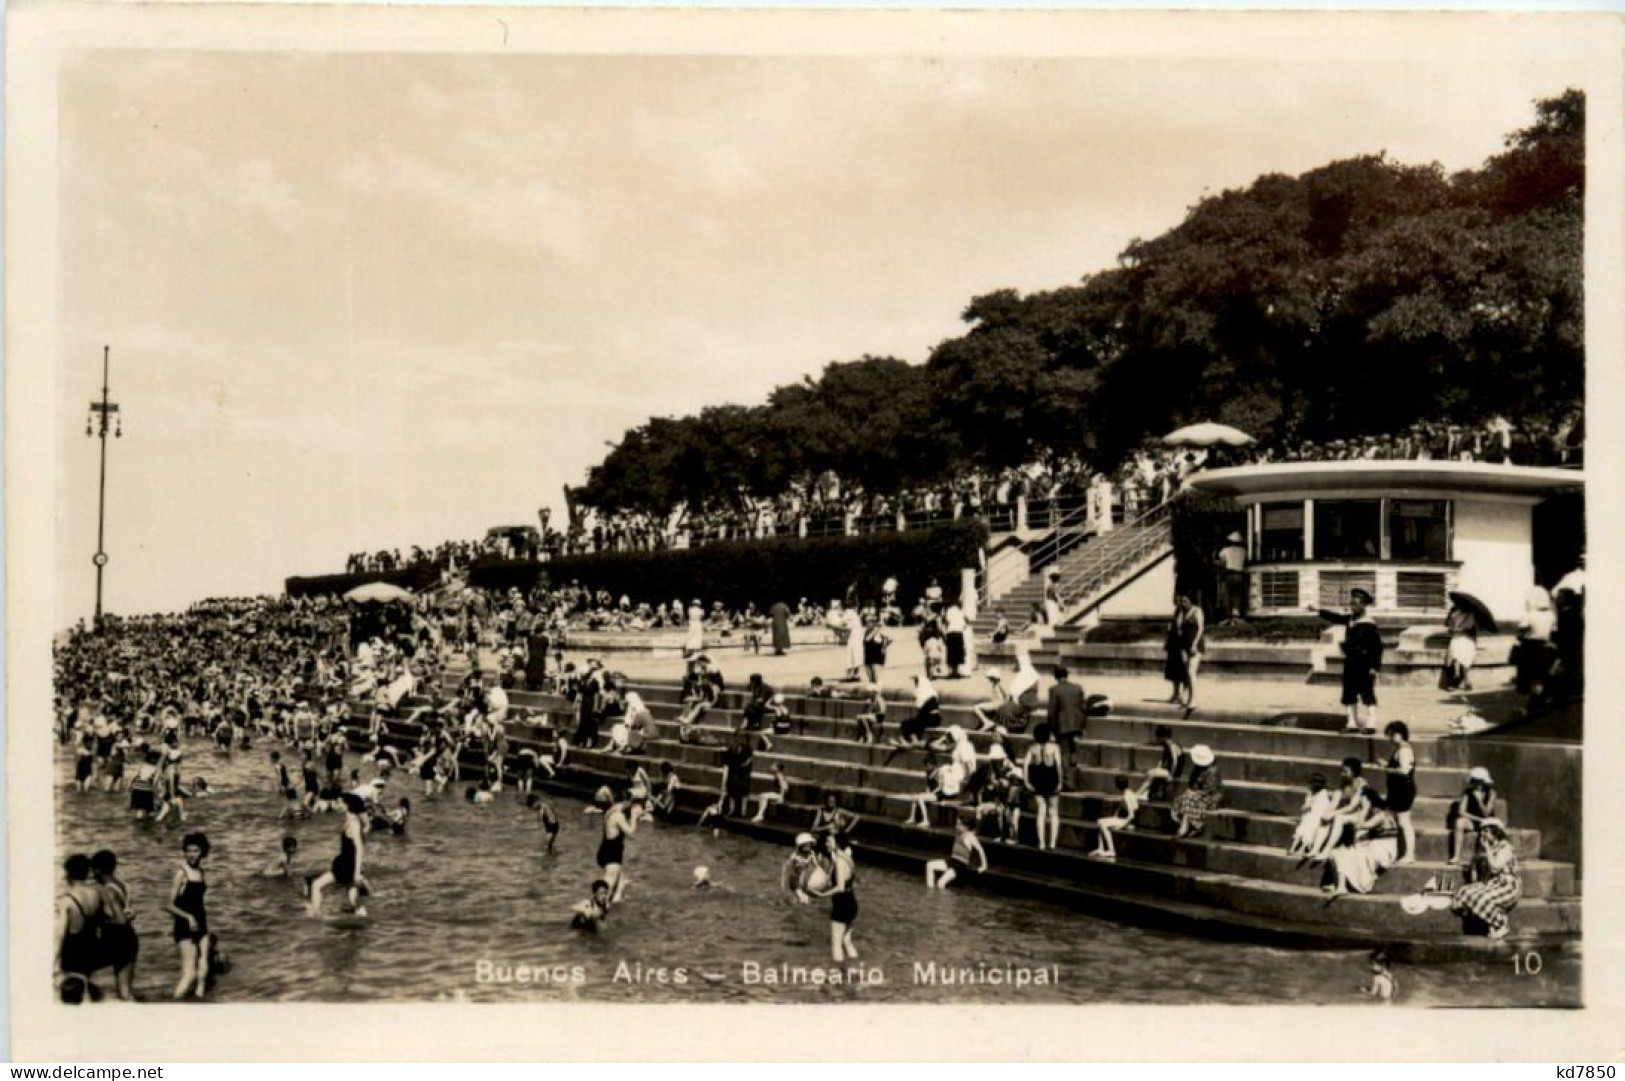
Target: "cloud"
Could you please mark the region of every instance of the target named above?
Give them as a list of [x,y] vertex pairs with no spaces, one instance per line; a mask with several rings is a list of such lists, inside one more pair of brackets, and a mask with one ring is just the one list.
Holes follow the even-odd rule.
[[394,146],[356,154],[339,169],[339,182],[363,199],[398,201],[390,208],[404,217],[438,221],[442,230],[464,226],[480,240],[528,250],[539,248],[570,264],[580,263],[591,257],[593,234],[585,204],[536,176],[512,177],[493,172],[441,165],[424,156],[408,154]]

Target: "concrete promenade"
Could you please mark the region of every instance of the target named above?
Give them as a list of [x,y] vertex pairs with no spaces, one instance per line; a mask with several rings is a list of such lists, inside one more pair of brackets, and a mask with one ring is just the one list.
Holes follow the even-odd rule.
[[[1484,686],[1467,695],[1444,693],[1431,686],[1379,686],[1380,721],[1405,720],[1415,735],[1434,736],[1447,734],[1449,722],[1471,708],[1493,724],[1517,719],[1523,714],[1524,700],[1509,687]],[[1195,718],[1243,714],[1259,720],[1285,714],[1340,714],[1338,685],[1260,680],[1212,679],[1199,682]],[[787,656],[774,656],[767,647],[758,655],[730,648],[711,653],[731,689],[742,689],[749,675],[759,672],[770,685],[787,689],[805,687],[814,675],[836,683],[845,673],[845,650],[833,645],[796,646]],[[1137,674],[1078,674],[1071,677],[1088,692],[1107,694],[1120,707],[1167,703],[1171,686],[1161,679]],[[580,665],[588,656],[598,656],[609,669],[624,672],[635,679],[680,680],[685,667],[680,659],[622,651],[601,654],[569,648],[565,658]],[[887,663],[881,674],[882,687],[899,695],[912,690],[911,676],[923,671],[922,653],[912,628],[894,628]],[[974,677],[935,682],[943,702],[972,703],[988,698],[990,685],[982,668]],[[1043,694],[1052,682],[1048,669],[1041,668]],[[1008,684],[1009,668],[994,665]]]

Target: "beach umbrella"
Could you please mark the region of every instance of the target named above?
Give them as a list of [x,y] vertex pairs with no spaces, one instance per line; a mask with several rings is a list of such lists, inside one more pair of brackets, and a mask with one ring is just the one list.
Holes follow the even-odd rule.
[[1449,592],[1448,597],[1452,604],[1470,612],[1474,617],[1481,631],[1493,634],[1498,632],[1497,622],[1487,606],[1473,595],[1462,592]]
[[412,601],[414,595],[406,589],[386,582],[379,581],[365,584],[346,592],[343,596],[345,600],[360,603],[391,603]]
[[1251,436],[1233,427],[1213,422],[1204,422],[1180,428],[1164,436],[1162,442],[1169,446],[1209,447],[1219,445],[1234,447],[1252,445],[1256,440]]

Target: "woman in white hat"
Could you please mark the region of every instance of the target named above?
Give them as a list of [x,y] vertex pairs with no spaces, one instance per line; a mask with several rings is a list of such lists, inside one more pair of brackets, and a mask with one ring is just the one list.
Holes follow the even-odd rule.
[[1472,767],[1460,798],[1452,803],[1447,814],[1446,826],[1450,833],[1449,863],[1470,866],[1472,859],[1472,850],[1467,847],[1468,834],[1480,832],[1484,823],[1497,817],[1497,795],[1491,773],[1486,767]]
[[1218,806],[1222,789],[1222,781],[1216,766],[1215,754],[1206,744],[1198,744],[1189,751],[1192,771],[1185,790],[1175,799],[1172,811],[1176,827],[1175,839],[1198,836],[1205,825],[1206,816]]
[[790,893],[802,904],[810,904],[812,891],[824,889],[828,884],[828,870],[821,847],[813,834],[804,831],[796,837],[793,851],[787,859],[781,872],[781,888]]

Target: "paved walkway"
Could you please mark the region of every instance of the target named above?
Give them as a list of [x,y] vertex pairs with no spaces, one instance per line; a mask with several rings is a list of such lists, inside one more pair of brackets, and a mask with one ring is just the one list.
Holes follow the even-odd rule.
[[[1383,686],[1378,689],[1381,722],[1402,718],[1417,735],[1444,735],[1452,719],[1471,709],[1495,725],[1522,716],[1524,701],[1509,688],[1487,687],[1466,695],[1446,694],[1431,686]],[[1208,711],[1252,714],[1259,719],[1294,713],[1341,714],[1338,685],[1299,682],[1210,679],[1199,682],[1196,718]],[[786,689],[805,687],[814,675],[835,683],[845,674],[845,649],[833,646],[806,646],[777,657],[767,650],[758,656],[732,649],[711,653],[731,689],[742,688],[751,673],[761,673],[769,684]],[[1135,674],[1079,674],[1071,677],[1090,693],[1106,693],[1120,708],[1131,703],[1167,703],[1171,687],[1160,678]],[[685,664],[679,659],[626,651],[596,653],[567,649],[566,659],[580,664],[589,656],[598,656],[608,669],[636,678],[681,680]],[[911,676],[922,671],[922,652],[912,633],[896,634],[880,682],[887,691],[900,693],[912,690]],[[988,697],[990,683],[980,674],[961,680],[937,680],[936,687],[945,702],[977,702]],[[1047,670],[1042,670],[1045,692],[1052,681]]]

